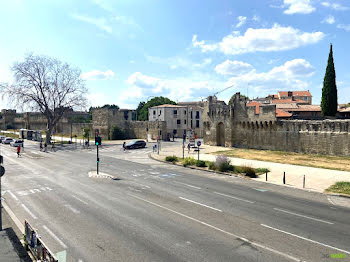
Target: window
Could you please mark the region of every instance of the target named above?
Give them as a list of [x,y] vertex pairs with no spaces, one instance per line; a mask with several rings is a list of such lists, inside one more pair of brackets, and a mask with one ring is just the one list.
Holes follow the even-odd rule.
[[177,135],[177,130],[175,128],[173,131],[174,136],[176,133]]
[[193,127],[193,123],[191,119],[191,130]]
[[159,112],[159,117],[161,114],[161,109]]
[[199,128],[199,120],[196,120],[196,128]]
[[196,119],[199,119],[199,113],[201,112],[197,111],[196,112]]
[[191,111],[191,115],[190,113],[191,116],[191,120],[193,117],[193,111]]
[[184,110],[184,115],[186,115],[186,110]]
[[181,124],[181,120],[179,118],[177,121],[177,125],[180,125]]
[[184,124],[187,124],[187,120],[184,120]]
[[177,110],[174,110],[173,113],[175,115],[177,115]]
[[153,115],[157,114],[156,113],[155,109],[154,111],[153,109]]

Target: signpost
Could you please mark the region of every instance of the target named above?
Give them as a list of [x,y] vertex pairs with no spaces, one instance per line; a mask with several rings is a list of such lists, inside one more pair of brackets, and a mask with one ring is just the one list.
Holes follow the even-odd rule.
[[[2,229],[2,211],[1,209],[2,205],[1,201],[2,203],[1,185],[1,178],[5,173],[5,169],[1,164],[0,169],[0,232]],[[4,163],[3,162],[3,157],[4,156],[0,155],[0,164]]]
[[102,140],[100,136],[97,135],[99,134],[98,131],[96,131],[95,139],[95,143],[97,150],[97,174],[99,174],[99,145],[101,145]]
[[197,148],[198,152],[198,162],[199,160],[199,156],[201,143],[202,142],[198,141],[197,142],[198,150]]

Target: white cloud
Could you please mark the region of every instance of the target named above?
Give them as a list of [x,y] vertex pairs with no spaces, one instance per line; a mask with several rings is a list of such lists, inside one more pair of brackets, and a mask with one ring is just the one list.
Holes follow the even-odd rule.
[[112,28],[110,24],[108,23],[107,19],[103,17],[101,18],[94,18],[86,16],[74,14],[72,15],[71,15],[74,19],[82,21],[94,25],[100,29],[108,33],[112,33]]
[[81,74],[81,78],[87,80],[104,80],[111,79],[114,77],[115,73],[111,70],[106,70],[105,72],[98,70],[91,70],[93,71],[83,73]]
[[345,31],[350,31],[350,24],[339,24],[338,23],[337,28],[347,30]]
[[308,14],[313,12],[314,10],[315,12],[315,7],[312,6],[310,0],[284,0],[284,5],[289,7],[288,8],[288,9],[283,12],[286,14]]
[[235,61],[227,60],[222,63],[218,65],[215,67],[215,71],[219,74],[224,75],[240,75],[244,73],[250,72],[253,68],[250,64],[243,62],[239,61]]
[[247,19],[248,18],[244,16],[240,16],[236,19],[238,19],[238,24],[235,26],[238,28],[245,24]]
[[323,32],[315,32],[309,33],[301,31],[292,27],[284,27],[276,24],[271,28],[254,29],[252,28],[247,29],[244,35],[240,35],[240,33],[236,31],[224,37],[221,42],[210,44],[206,44],[204,40],[200,41],[197,40],[197,34],[192,37],[192,46],[201,48],[202,52],[218,50],[228,55],[240,54],[259,51],[263,52],[280,51],[294,49],[303,46],[316,43],[323,39],[325,35]]
[[254,22],[259,22],[260,21],[260,17],[256,15],[254,15],[252,19]]
[[275,67],[267,72],[258,73],[255,69],[245,74],[233,77],[228,80],[228,84],[232,84],[243,87],[249,86],[249,87],[254,89],[252,93],[258,96],[262,94],[265,95],[269,92],[274,92],[278,90],[288,90],[293,89],[295,90],[308,89],[309,85],[306,78],[312,76],[314,72],[314,69],[309,62],[303,59],[296,59],[289,61],[285,62],[283,65]]
[[323,2],[321,3],[324,7],[328,7],[337,11],[344,11],[349,9],[349,7],[343,6],[342,5],[338,3]]
[[322,23],[333,24],[335,23],[335,19],[334,16],[330,15],[326,17],[325,17],[322,22]]

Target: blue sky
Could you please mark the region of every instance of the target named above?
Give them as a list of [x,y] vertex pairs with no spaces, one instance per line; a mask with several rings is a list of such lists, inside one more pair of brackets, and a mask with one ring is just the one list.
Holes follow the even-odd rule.
[[[91,105],[117,104],[123,108],[136,108],[140,100],[144,101],[154,96],[166,96],[176,101],[194,101],[202,99],[231,85],[235,86],[217,95],[228,102],[231,95],[238,91],[250,97],[264,96],[282,90],[310,90],[315,104],[320,103],[322,85],[329,52],[329,43],[333,44],[338,90],[338,103],[350,103],[350,76],[349,72],[350,58],[350,2],[346,0],[249,0],[243,1],[207,0],[149,0],[145,1],[127,0],[112,1],[102,0],[67,1],[59,0],[0,0],[0,81],[11,81],[11,73],[9,69],[13,62],[22,60],[28,52],[53,56],[80,68],[89,90],[88,96]],[[11,106],[2,101],[1,109]]]

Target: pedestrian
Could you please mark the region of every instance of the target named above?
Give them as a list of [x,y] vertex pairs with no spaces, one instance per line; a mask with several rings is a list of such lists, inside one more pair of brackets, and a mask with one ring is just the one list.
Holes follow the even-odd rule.
[[55,151],[55,143],[53,141],[52,146],[52,151],[56,152]]
[[47,143],[45,141],[44,146],[44,152],[47,152]]
[[40,143],[40,151],[44,150],[43,149],[43,145],[41,141]]
[[17,147],[17,156],[20,157],[20,151],[21,149],[19,145]]
[[190,152],[190,146],[191,146],[189,142],[187,146],[188,150],[188,155]]
[[154,150],[152,151],[157,152],[157,144],[154,145]]
[[124,141],[122,146],[123,148],[124,153],[126,150],[126,142]]

